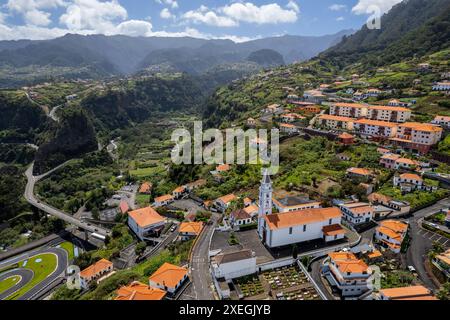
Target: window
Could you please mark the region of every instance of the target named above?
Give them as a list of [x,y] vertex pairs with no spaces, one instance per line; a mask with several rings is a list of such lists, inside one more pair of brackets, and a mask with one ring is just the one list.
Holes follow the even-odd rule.
[[304,225],[303,228],[303,232],[306,232],[306,227],[308,226]]
[[292,234],[293,233],[293,229],[291,226],[289,229],[289,234]]
[[333,224],[332,223],[332,219],[329,219],[329,225]]

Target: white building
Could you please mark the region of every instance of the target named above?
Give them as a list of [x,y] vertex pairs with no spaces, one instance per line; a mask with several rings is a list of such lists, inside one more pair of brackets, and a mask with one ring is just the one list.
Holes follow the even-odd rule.
[[371,268],[363,261],[359,259],[351,252],[335,252],[329,254],[324,264],[323,272],[326,278],[332,286],[337,287],[343,297],[358,297],[370,290],[370,279],[372,272]]
[[397,132],[397,124],[391,122],[374,120],[366,119],[360,119],[354,122],[354,130],[358,132],[363,135],[375,137],[386,137],[390,138],[395,136]]
[[154,206],[156,207],[160,207],[168,205],[174,201],[175,200],[174,196],[167,194],[168,195],[159,196],[161,197],[156,197],[154,200]]
[[351,224],[356,225],[369,222],[373,219],[374,209],[370,204],[361,202],[351,203],[339,205],[341,210],[344,215],[344,219],[351,223]]
[[94,281],[97,281],[103,277],[104,277],[113,271],[113,263],[105,259],[102,259],[83,270],[79,273],[80,279],[80,284],[83,289],[88,289],[90,284]]
[[158,214],[151,206],[144,208],[128,212],[128,224],[131,229],[138,237],[142,242],[146,237],[158,235],[165,225],[166,219]]
[[238,209],[240,210],[233,211],[230,215],[230,221],[233,226],[240,226],[247,225],[252,223],[252,216],[243,209]]
[[354,103],[335,103],[330,106],[330,115],[331,115],[354,118],[359,118],[366,117],[368,113],[368,106],[366,105]]
[[437,91],[450,91],[450,81],[442,81],[444,82],[439,82],[434,85],[433,84],[432,90]]
[[401,191],[404,192],[412,192],[416,190],[425,191],[436,191],[438,187],[434,186],[427,186],[424,181],[419,175],[415,174],[408,173],[404,173],[404,174],[394,176],[393,185],[396,187],[400,187]]
[[214,201],[214,205],[216,206],[219,211],[224,212],[226,211],[232,202],[237,200],[238,198],[233,194],[229,194],[219,198]]
[[340,224],[342,215],[338,208],[327,208],[311,209],[272,214],[272,183],[266,170],[260,187],[260,199],[259,205],[260,209],[258,219],[258,233],[260,238],[265,245],[271,248],[284,246],[311,240],[323,239],[325,242],[329,242],[343,239],[345,235],[345,231]]
[[222,253],[215,256],[211,259],[211,265],[215,278],[218,279],[224,278],[227,281],[237,278],[256,273],[257,269],[256,264],[256,257],[255,253],[250,250],[242,250],[238,251],[229,253]]
[[275,209],[280,213],[294,211],[309,209],[320,208],[322,204],[318,201],[313,201],[308,198],[310,197],[303,197],[299,195],[293,195],[283,192],[279,192],[274,195],[272,200]]
[[450,128],[450,116],[441,116],[437,115],[431,123],[437,125],[439,125],[443,127]]
[[411,110],[407,108],[403,107],[381,106],[370,106],[368,109],[368,118],[373,120],[393,122],[404,122],[408,121],[411,117]]
[[171,294],[175,294],[182,285],[187,281],[188,277],[188,269],[181,267],[168,263],[164,263],[160,268],[149,277],[149,285],[152,287],[161,289]]
[[395,253],[400,253],[402,243],[407,233],[408,229],[408,224],[404,222],[396,220],[386,220],[381,222],[376,229],[375,235],[376,239]]

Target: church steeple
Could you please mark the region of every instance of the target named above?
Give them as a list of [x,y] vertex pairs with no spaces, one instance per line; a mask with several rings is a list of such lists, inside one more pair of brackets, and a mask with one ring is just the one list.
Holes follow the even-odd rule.
[[272,185],[272,181],[271,181],[268,169],[264,169],[260,187],[259,190],[259,200],[258,223],[258,232],[260,237],[263,238],[264,228],[264,216],[272,213],[272,191],[273,193]]

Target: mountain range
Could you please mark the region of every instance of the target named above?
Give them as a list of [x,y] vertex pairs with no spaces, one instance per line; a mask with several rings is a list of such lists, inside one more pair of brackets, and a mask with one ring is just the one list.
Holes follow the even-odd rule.
[[[287,36],[260,39],[242,43],[236,43],[230,40],[209,40],[184,37],[179,38],[161,37],[139,37],[92,35],[88,36],[69,34],[63,37],[50,40],[32,41],[28,40],[12,41],[0,41],[0,70],[3,71],[0,80],[2,86],[19,74],[23,78],[21,82],[42,80],[46,77],[89,78],[96,78],[119,75],[132,75],[144,69],[160,71],[161,69],[176,72],[184,72],[194,75],[201,74],[220,65],[247,62],[254,65],[255,61],[248,61],[249,56],[254,52],[265,49],[269,49],[280,53],[285,63],[289,63],[306,60],[340,42],[343,36],[350,35],[354,30],[345,30],[335,34],[315,37]],[[268,66],[261,54],[258,60],[262,59],[262,66]],[[268,57],[269,61],[273,58],[273,53]]]

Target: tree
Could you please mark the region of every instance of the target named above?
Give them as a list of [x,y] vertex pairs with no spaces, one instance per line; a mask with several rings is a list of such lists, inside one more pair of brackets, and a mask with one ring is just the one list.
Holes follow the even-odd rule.
[[438,299],[443,300],[450,300],[450,282],[446,282],[438,292],[437,295]]
[[298,248],[296,244],[295,243],[292,247],[292,255],[294,259],[297,259],[298,255]]
[[96,207],[94,207],[91,212],[92,212],[92,216],[94,220],[99,220],[100,218],[100,213],[98,208]]
[[139,242],[136,246],[135,250],[135,254],[138,256],[141,256],[144,252],[147,246],[147,243],[143,241],[144,242]]

